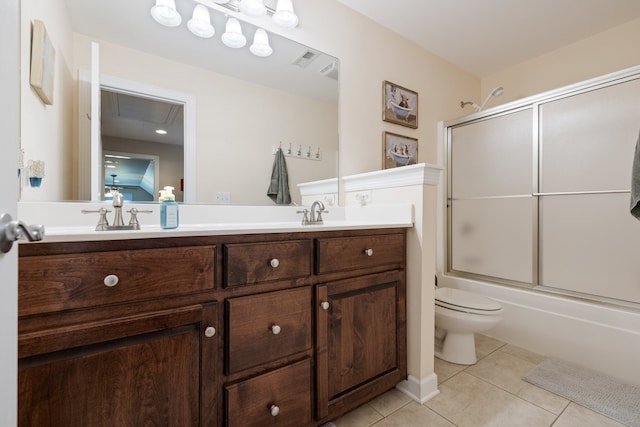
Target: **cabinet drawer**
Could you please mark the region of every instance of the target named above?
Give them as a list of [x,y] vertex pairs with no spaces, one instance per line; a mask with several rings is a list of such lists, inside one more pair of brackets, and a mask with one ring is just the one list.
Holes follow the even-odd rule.
[[311,275],[311,242],[307,240],[294,240],[263,243],[235,244],[223,245],[225,287],[239,286],[261,282],[305,277]]
[[239,383],[225,386],[227,412],[227,427],[298,427],[309,425],[311,420],[311,365],[310,358],[302,361]]
[[228,299],[226,302],[228,315],[227,326],[228,347],[227,368],[228,373],[233,373],[279,359],[286,356],[307,350],[311,348],[311,290],[309,286],[295,289]]
[[58,311],[125,302],[142,299],[184,294],[214,289],[214,270],[215,246],[188,247],[148,249],[23,257],[19,258],[19,316]]
[[382,265],[390,264],[403,263],[405,255],[405,241],[404,234],[387,234],[372,236],[316,239],[317,258],[316,273],[320,274],[366,268]]

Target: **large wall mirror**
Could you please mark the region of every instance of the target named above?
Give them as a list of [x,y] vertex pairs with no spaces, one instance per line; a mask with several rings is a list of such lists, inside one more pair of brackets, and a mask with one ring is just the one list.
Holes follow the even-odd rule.
[[[58,61],[63,61],[72,83],[54,102],[73,102],[72,114],[59,114],[59,120],[69,121],[74,142],[49,140],[41,143],[59,144],[66,160],[47,161],[48,177],[54,176],[56,166],[74,172],[74,177],[68,179],[70,199],[85,200],[93,197],[81,188],[88,185],[82,169],[99,169],[100,184],[90,192],[99,191],[101,199],[107,199],[112,187],[130,187],[139,197],[157,199],[157,190],[168,184],[175,187],[178,200],[199,203],[216,203],[220,194],[225,196],[224,203],[251,205],[274,205],[267,195],[276,148],[293,153],[286,158],[292,202],[301,203],[298,184],[325,180],[338,177],[338,58],[269,32],[269,39],[273,54],[268,57],[256,57],[249,50],[257,26],[244,22],[240,23],[248,42],[244,48],[232,49],[220,42],[227,16],[213,7],[209,9],[215,35],[208,39],[196,37],[186,27],[198,2],[191,0],[175,0],[183,23],[173,28],[163,26],[154,21],[149,12],[156,1],[103,0],[22,0],[23,25],[37,19],[42,20],[49,31]],[[82,148],[87,142],[81,130],[84,121],[91,121],[91,114],[83,113],[82,74],[91,74],[92,62],[91,45],[99,44],[99,74],[101,82],[110,82],[101,88],[100,125],[100,153],[95,164],[83,164]],[[114,81],[186,95],[189,103],[119,87]],[[22,130],[37,126],[38,114],[32,115],[23,107]],[[41,190],[30,190],[29,200],[45,200],[47,177]],[[34,140],[28,131],[23,133],[23,145],[34,151]],[[22,54],[29,55],[29,43],[22,42]],[[67,167],[75,158],[80,166]],[[30,34],[23,28],[22,37]],[[72,43],[62,44],[64,37]],[[125,158],[138,159],[129,163]],[[189,129],[190,116],[193,128]]]

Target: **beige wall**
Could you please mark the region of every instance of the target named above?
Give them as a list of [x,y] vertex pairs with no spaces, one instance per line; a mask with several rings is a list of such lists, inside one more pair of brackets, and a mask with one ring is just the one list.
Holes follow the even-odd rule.
[[[73,77],[71,64],[72,60],[72,37],[68,30],[69,25],[66,14],[66,8],[60,4],[60,0],[22,0],[21,5],[21,134],[21,147],[24,151],[25,164],[28,159],[45,160],[45,177],[40,188],[23,187],[20,200],[66,200],[71,198],[71,185],[75,163],[72,153],[72,105]],[[31,25],[34,18],[44,22],[48,35],[55,50],[53,105],[45,105],[29,83],[30,61]]]
[[596,77],[640,64],[640,48],[638,42],[640,38],[640,18],[629,22],[580,41],[500,71],[482,79],[482,93],[485,97],[495,86],[503,86],[505,90],[503,95],[494,102],[492,106],[537,94],[571,84]]

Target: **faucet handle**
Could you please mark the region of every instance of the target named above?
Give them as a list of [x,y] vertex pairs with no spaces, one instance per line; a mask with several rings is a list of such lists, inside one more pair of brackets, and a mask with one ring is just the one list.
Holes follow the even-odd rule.
[[328,210],[320,209],[317,212],[317,216],[316,221],[319,223],[323,223],[322,214],[323,213],[329,213],[329,211]]
[[309,222],[308,213],[310,212],[306,209],[304,209],[302,210],[296,211],[296,213],[301,213],[303,214],[303,218],[301,224],[303,225],[307,225]]
[[128,225],[132,227],[132,229],[136,230],[140,230],[140,225],[137,218],[137,214],[140,213],[151,213],[154,211],[150,210],[140,210],[134,207],[127,211],[131,215],[130,218]]
[[109,224],[106,215],[108,213],[112,211],[105,209],[107,208],[101,208],[97,210],[86,210],[84,208],[81,212],[84,214],[93,213],[99,213],[100,217],[97,225],[95,229],[97,231],[104,231],[108,230]]

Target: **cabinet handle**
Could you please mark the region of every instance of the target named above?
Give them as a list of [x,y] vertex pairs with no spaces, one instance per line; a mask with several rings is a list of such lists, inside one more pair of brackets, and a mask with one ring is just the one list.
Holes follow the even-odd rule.
[[279,415],[280,409],[277,405],[271,405],[270,408],[270,412],[273,417]]
[[320,305],[322,309],[327,310],[328,310],[330,306],[329,302],[325,301],[322,301]]
[[212,337],[215,335],[216,331],[216,330],[214,327],[210,326],[205,329],[205,333],[204,331],[206,337]]
[[111,287],[115,286],[119,283],[119,279],[117,275],[113,274],[106,276],[103,281],[104,283],[107,287]]
[[271,267],[276,268],[278,267],[280,263],[278,259],[276,258],[272,259],[271,259],[270,263]]
[[364,252],[367,256],[371,257],[373,254],[374,253],[373,249],[369,248],[367,249],[365,249]]
[[278,325],[273,325],[271,328],[272,333],[275,335],[279,334],[281,331],[281,327]]

